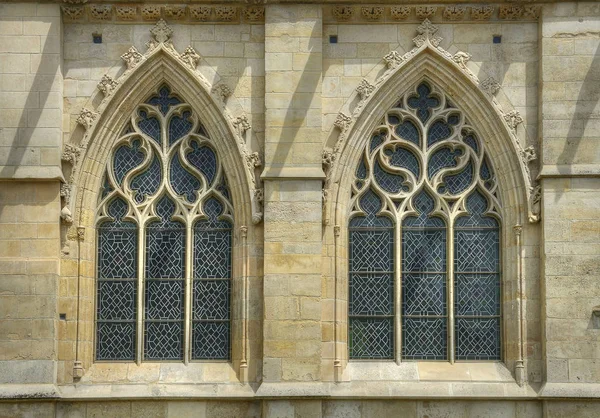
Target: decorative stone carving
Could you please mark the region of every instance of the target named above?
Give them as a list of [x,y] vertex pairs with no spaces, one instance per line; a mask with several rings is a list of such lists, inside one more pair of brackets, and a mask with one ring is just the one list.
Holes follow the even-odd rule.
[[71,184],[61,184],[60,193],[61,198],[62,198],[64,203],[61,212],[60,217],[65,223],[70,224],[73,222],[72,214],[69,208],[71,199]]
[[526,166],[537,159],[537,156],[535,150],[533,146],[530,146],[520,151],[522,160]]
[[492,77],[488,77],[480,83],[480,88],[485,92],[490,95],[494,95],[498,92],[501,87],[499,83]]
[[184,52],[184,53],[179,56],[179,59],[192,69],[196,69],[196,68],[201,57],[195,50],[192,46],[188,46]]
[[165,16],[172,19],[176,20],[180,20],[185,18],[185,10],[186,6],[172,5],[169,5],[165,6]]
[[471,18],[475,20],[489,20],[491,17],[494,11],[494,7],[492,6],[472,6],[471,9]]
[[340,112],[337,116],[334,122],[334,126],[338,128],[342,133],[345,133],[349,127],[352,119],[351,117],[347,115],[342,112]]
[[90,129],[94,122],[97,118],[98,114],[84,107],[81,111],[77,119],[77,123],[83,126],[86,130]]
[[518,111],[513,110],[503,115],[504,119],[512,130],[516,131],[517,127],[519,124],[523,123],[523,119]]
[[243,136],[246,132],[247,131],[251,129],[251,126],[246,115],[242,115],[237,117],[236,118],[233,122],[234,127],[237,129],[240,136]]
[[420,19],[426,19],[431,17],[434,16],[437,10],[437,7],[433,6],[417,6],[415,10],[416,16]]
[[244,15],[246,20],[254,22],[255,21],[262,21],[264,18],[265,11],[264,7],[254,6],[253,7],[249,7],[244,10]]
[[530,207],[529,222],[534,223],[540,221],[541,207],[541,201],[542,197],[541,190],[541,185],[537,184],[531,187],[530,190],[529,205]]
[[143,59],[143,55],[139,53],[137,49],[133,46],[124,54],[120,56],[125,62],[127,66],[127,69],[130,70],[136,67]]
[[262,163],[258,152],[255,152],[248,154],[245,156],[248,169],[252,171],[256,168],[262,167]]
[[361,12],[364,18],[368,20],[372,20],[372,21],[381,19],[383,15],[384,9],[384,7],[376,7],[370,6],[368,7],[363,7],[361,8]]
[[538,19],[540,15],[540,11],[541,11],[540,7],[535,5],[525,5],[523,8],[523,17],[525,18],[534,19]]
[[461,6],[449,6],[444,9],[443,13],[443,17],[448,20],[453,21],[455,21],[462,20],[464,16],[465,12],[465,8]]
[[347,5],[345,6],[334,6],[332,10],[332,14],[335,19],[339,21],[345,21],[349,20],[353,17],[354,13],[354,7],[352,6]]
[[261,222],[263,214],[262,210],[264,202],[264,192],[262,188],[254,189],[253,196],[253,202],[254,210],[252,216],[252,220],[253,224],[257,224]]
[[195,20],[201,21],[205,21],[209,19],[212,11],[212,8],[208,6],[204,6],[192,5],[194,6],[189,6],[189,9],[190,17]]
[[71,4],[83,4],[87,3],[88,0],[63,0],[64,3]]
[[499,9],[499,19],[514,20],[520,18],[523,14],[523,7],[515,5],[501,5]]
[[435,47],[438,47],[440,43],[443,38],[434,34],[438,31],[438,28],[429,21],[429,19],[425,19],[422,24],[417,27],[418,34],[413,40],[418,49],[420,47],[426,42],[428,42]]
[[161,7],[156,5],[142,5],[141,8],[141,14],[143,19],[146,20],[156,20],[160,19],[161,13]]
[[453,61],[459,65],[463,70],[468,70],[467,65],[468,61],[471,59],[472,55],[468,53],[460,51],[453,56]]
[[90,16],[96,20],[100,20],[104,21],[112,19],[112,6],[110,5],[93,4],[89,6]]
[[389,69],[393,69],[397,67],[403,62],[403,58],[398,51],[394,50],[384,56],[383,59],[386,63],[387,68]]
[[325,148],[323,151],[322,157],[322,161],[323,169],[326,175],[328,173],[332,165],[335,160],[335,155],[330,148]]
[[70,144],[65,144],[62,155],[61,156],[61,161],[70,163],[73,166],[75,166],[81,153],[81,149],[77,147]]
[[77,227],[77,237],[79,241],[83,241],[85,238],[85,227]]
[[371,84],[368,80],[364,79],[359,83],[359,85],[356,89],[361,99],[361,100],[365,100],[375,89],[375,86]]
[[223,21],[233,21],[235,18],[237,14],[237,8],[233,6],[216,6],[215,9],[215,14],[218,20]]
[[226,84],[220,83],[219,83],[212,89],[213,93],[217,95],[221,100],[224,104],[225,104],[229,96],[231,96],[232,92],[230,88]]
[[392,18],[396,20],[404,20],[408,18],[412,9],[408,6],[392,6],[390,9],[390,13]]
[[68,18],[70,20],[76,20],[81,19],[84,15],[84,7],[76,6],[61,6],[62,11],[64,16]]
[[152,29],[150,29],[151,34],[155,40],[159,43],[164,43],[170,40],[172,36],[173,32],[172,28],[164,21],[166,20],[160,19]]
[[132,21],[136,20],[137,12],[137,10],[136,6],[130,6],[118,5],[120,6],[115,6],[115,11],[117,19],[117,20],[124,21]]
[[118,82],[107,75],[104,75],[101,80],[98,84],[98,88],[104,95],[105,96],[109,96],[114,90],[118,85]]

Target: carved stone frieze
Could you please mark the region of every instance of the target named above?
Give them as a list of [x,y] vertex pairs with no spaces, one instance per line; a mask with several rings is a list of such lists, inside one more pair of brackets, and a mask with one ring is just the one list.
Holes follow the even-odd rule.
[[416,16],[420,19],[427,19],[435,15],[436,11],[437,11],[437,7],[433,6],[417,6],[415,9]]
[[63,0],[64,3],[71,4],[82,4],[87,3],[88,0]]
[[137,6],[122,5],[118,5],[114,7],[117,20],[124,21],[135,21],[137,16]]
[[128,70],[130,70],[136,67],[143,59],[143,55],[140,53],[138,51],[133,45],[127,52],[120,56],[125,62]]
[[118,82],[111,77],[107,75],[104,75],[101,80],[98,84],[98,88],[104,95],[105,96],[109,96],[114,90],[118,85]]
[[384,7],[376,6],[365,6],[361,8],[361,13],[364,18],[372,21],[381,19],[383,16],[384,11]]
[[384,56],[383,59],[385,62],[388,69],[393,69],[397,67],[403,62],[403,58],[398,51],[394,50]]
[[156,20],[160,19],[161,15],[161,7],[157,5],[142,5],[141,7],[141,11],[142,19],[147,20]]
[[209,20],[212,12],[212,7],[208,6],[190,5],[189,10],[190,17],[194,20],[201,21],[205,21]]
[[480,83],[480,86],[481,90],[492,96],[496,94],[499,90],[501,87],[499,83],[492,77],[488,77]]
[[485,5],[487,6],[472,6],[471,9],[471,18],[475,20],[489,20],[491,17],[494,11],[494,7],[493,6],[489,6]]
[[264,20],[265,11],[264,7],[256,6],[251,6],[253,7],[249,7],[244,10],[244,16],[247,21],[255,22]]
[[112,16],[112,5],[93,4],[89,6],[90,16],[95,20],[106,21],[111,20]]
[[355,7],[346,5],[344,6],[334,6],[332,10],[332,14],[335,19],[341,21],[345,21],[349,20],[353,17],[354,13],[354,8]]
[[219,6],[215,7],[215,14],[218,20],[222,21],[226,21],[228,22],[232,21],[236,18],[237,14],[237,8],[233,6]]
[[513,20],[519,19],[523,14],[523,7],[516,5],[501,5],[499,8],[499,13],[498,15],[500,19]]
[[540,6],[534,5],[527,5],[523,6],[523,16],[524,18],[533,19],[538,19],[540,15],[541,10]]
[[197,66],[199,61],[200,61],[201,57],[195,50],[192,46],[188,46],[184,52],[184,53],[179,56],[179,59],[192,69],[196,69]]
[[65,17],[70,20],[77,20],[83,18],[85,9],[81,6],[61,6],[61,9]]
[[408,18],[410,16],[411,10],[410,6],[394,6],[390,7],[390,14],[393,19],[398,20],[404,20]]
[[185,14],[186,8],[184,5],[169,5],[165,6],[165,16],[168,18],[175,20],[180,20],[185,18]]
[[94,122],[97,118],[98,114],[84,107],[81,111],[77,119],[76,118],[77,123],[83,126],[86,130],[90,129]]
[[452,21],[462,20],[465,14],[465,7],[461,6],[449,6],[444,8],[443,15],[444,19],[446,19]]

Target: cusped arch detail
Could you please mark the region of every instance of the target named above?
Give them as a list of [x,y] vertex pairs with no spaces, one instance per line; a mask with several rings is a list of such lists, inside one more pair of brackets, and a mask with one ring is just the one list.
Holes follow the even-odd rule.
[[[357,94],[349,99],[335,121],[332,130],[339,130],[337,141],[324,151],[323,162],[327,175],[324,188],[324,222],[329,223],[334,218],[336,224],[345,222],[339,218],[339,206],[344,207],[349,197],[350,184],[364,148],[383,115],[402,97],[421,82],[430,82],[454,100],[456,106],[468,115],[477,132],[486,143],[490,158],[499,178],[499,191],[505,207],[510,209],[515,216],[505,216],[505,219],[514,219],[514,224],[522,223],[520,212],[525,211],[525,218],[536,223],[540,218],[539,187],[532,177],[528,164],[535,159],[535,151],[530,147],[524,149],[516,135],[515,117],[520,118],[517,112],[505,112],[494,96],[499,88],[492,80],[479,81],[478,77],[466,66],[471,55],[461,52],[452,55],[439,46],[440,38],[433,35],[437,29],[426,20],[419,28],[419,34],[414,40],[416,47],[402,56],[396,50],[384,57],[387,70],[379,76],[373,84],[364,79],[357,88]],[[358,100],[352,111],[347,110]]]

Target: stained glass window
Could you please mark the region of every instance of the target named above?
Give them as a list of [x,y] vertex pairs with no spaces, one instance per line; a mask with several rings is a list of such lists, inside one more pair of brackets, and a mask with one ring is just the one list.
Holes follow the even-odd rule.
[[501,356],[500,223],[496,177],[480,138],[459,109],[449,103],[444,93],[432,83],[422,81],[384,117],[386,127],[379,126],[368,142],[356,168],[349,226],[349,353],[350,359],[387,359],[455,361],[466,360],[499,360]]
[[[231,350],[230,302],[232,267],[232,208],[227,180],[215,151],[197,114],[165,84],[144,103],[138,106],[114,147],[103,181],[98,213],[98,273],[96,325],[96,360],[158,361],[178,361],[200,359],[229,359]],[[191,326],[186,326],[185,317],[191,318]]]

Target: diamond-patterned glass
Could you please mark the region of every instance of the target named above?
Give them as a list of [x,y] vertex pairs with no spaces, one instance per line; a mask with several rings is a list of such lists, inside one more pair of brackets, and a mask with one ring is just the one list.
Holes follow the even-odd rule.
[[137,125],[141,131],[157,142],[159,144],[161,144],[161,128],[159,120],[155,117],[149,117],[146,111],[140,110],[139,112],[140,120],[138,120]]
[[382,144],[385,139],[385,134],[379,133],[373,136],[370,142],[370,152],[373,152],[378,146]]
[[393,315],[394,310],[393,305],[394,283],[392,274],[350,274],[349,315],[364,315],[368,316],[379,315]]
[[412,316],[442,316],[446,315],[446,275],[441,273],[437,274],[415,273],[404,273],[402,276],[402,309],[403,315]]
[[419,162],[413,153],[407,149],[398,146],[395,150],[389,150],[385,153],[390,157],[389,163],[393,166],[405,168],[413,173],[417,179],[419,178],[420,170]]
[[477,153],[479,152],[479,148],[477,140],[475,136],[476,135],[470,134],[464,137],[463,141],[468,145]]
[[497,272],[499,261],[499,233],[497,229],[479,230],[457,230],[455,232],[455,272]]
[[217,157],[213,150],[206,146],[199,146],[197,142],[194,141],[191,143],[192,149],[186,156],[186,157],[190,164],[200,171],[205,177],[208,184],[212,184],[215,178],[217,171]]
[[427,141],[428,147],[430,147],[434,144],[443,140],[447,138],[452,134],[452,130],[449,124],[444,121],[438,120],[431,125],[428,130]]
[[137,278],[137,232],[136,223],[121,220],[127,212],[127,203],[121,199],[116,199],[110,203],[108,214],[113,217],[114,221],[102,223],[98,229],[98,277],[110,279],[119,278]]
[[422,191],[413,198],[413,205],[419,216],[410,216],[404,219],[403,226],[406,228],[445,227],[444,221],[440,218],[428,215],[434,210],[435,203],[432,197],[424,191]]
[[407,102],[409,107],[415,109],[418,117],[424,123],[429,119],[432,113],[432,109],[438,107],[440,104],[440,100],[435,96],[431,95],[431,88],[425,83],[421,83],[417,88],[417,94],[409,97]]
[[188,202],[193,203],[197,197],[196,192],[201,188],[201,182],[190,172],[183,167],[178,154],[175,154],[171,160],[170,169],[170,181],[171,185],[177,194],[185,197]]
[[376,180],[380,187],[386,191],[395,194],[403,190],[406,190],[403,184],[405,180],[404,176],[398,174],[394,174],[390,173],[385,170],[380,166],[379,162],[376,161],[374,165],[374,169],[373,173]]
[[161,165],[157,157],[155,155],[149,167],[144,171],[134,176],[131,182],[131,189],[136,191],[135,198],[136,203],[142,203],[146,196],[154,195],[158,190],[161,180]]
[[207,280],[195,279],[193,292],[194,296],[193,305],[193,320],[228,320],[230,316],[230,302],[231,284],[230,280]]
[[487,211],[488,203],[486,199],[479,191],[476,191],[467,197],[466,207],[469,214],[459,217],[456,221],[456,227],[473,227],[471,228],[488,227],[494,228],[498,227],[498,222],[493,218],[489,216],[481,216]]
[[143,163],[144,158],[144,154],[140,149],[141,143],[138,139],[131,141],[131,147],[127,144],[123,144],[116,149],[113,159],[113,168],[115,179],[120,187],[123,183],[123,180],[126,174]]
[[420,136],[419,131],[415,124],[412,121],[406,120],[401,124],[396,127],[396,134],[401,138],[413,143],[418,146],[420,145]]
[[137,279],[121,280],[110,279],[112,280],[103,279],[98,281],[97,298],[97,319],[100,321],[106,320],[111,321],[134,321],[136,316]]
[[402,350],[402,358],[409,360],[447,360],[447,319],[443,318],[419,317],[421,318],[404,317],[402,321],[402,339],[403,343]]
[[433,230],[409,230],[405,228],[402,233],[402,241],[403,271],[410,272],[444,272],[446,269],[446,233],[445,229]]
[[350,223],[350,227],[361,227],[365,228],[372,227],[392,227],[392,222],[388,217],[382,216],[376,216],[381,209],[383,202],[373,191],[369,190],[360,198],[360,206],[367,215],[366,217],[362,216],[358,216],[351,219]]
[[162,219],[160,221],[149,224],[147,230],[146,259],[146,278],[183,278],[185,265],[185,227],[179,222],[171,221],[170,219],[175,210],[175,206],[173,202],[165,196],[161,199],[157,205],[156,212]]
[[193,124],[191,120],[190,121],[191,113],[190,111],[184,111],[181,116],[177,115],[174,115],[169,122],[169,146],[173,145],[176,141],[188,134],[191,131]]
[[457,360],[500,360],[501,356],[501,345],[500,318],[457,318],[455,326],[455,336],[456,340],[455,355]]
[[431,155],[428,164],[428,177],[431,179],[436,173],[445,168],[457,167],[457,159],[462,155],[462,151],[459,149],[452,150],[449,148],[445,147],[440,149]]
[[349,354],[351,359],[391,359],[394,357],[393,350],[393,338],[394,334],[392,318],[363,318],[351,317],[349,321]]
[[184,280],[170,280],[146,279],[145,286],[145,321],[155,321],[182,320],[184,309]]
[[360,179],[365,179],[367,175],[367,171],[366,166],[364,161],[364,157],[362,157],[360,162],[357,168],[356,173],[356,177]]
[[179,360],[183,359],[183,321],[176,322],[146,322],[144,325],[144,360]]
[[456,174],[444,176],[443,180],[445,185],[445,189],[439,191],[442,192],[449,191],[452,195],[457,195],[461,193],[467,189],[472,183],[473,179],[473,166],[470,161],[464,168],[463,170]]
[[390,229],[374,230],[350,230],[350,270],[353,272],[381,272],[393,270],[393,232],[391,228]]
[[454,280],[455,294],[455,312],[457,316],[495,316],[500,314],[500,283],[498,274],[480,273],[463,274],[457,273]]
[[135,360],[136,324],[132,322],[125,323],[121,322],[105,322],[97,321],[96,330],[96,360],[102,361],[119,360]]
[[192,359],[205,360],[226,360],[230,358],[231,346],[231,339],[230,322],[214,322],[194,321],[192,328]]

